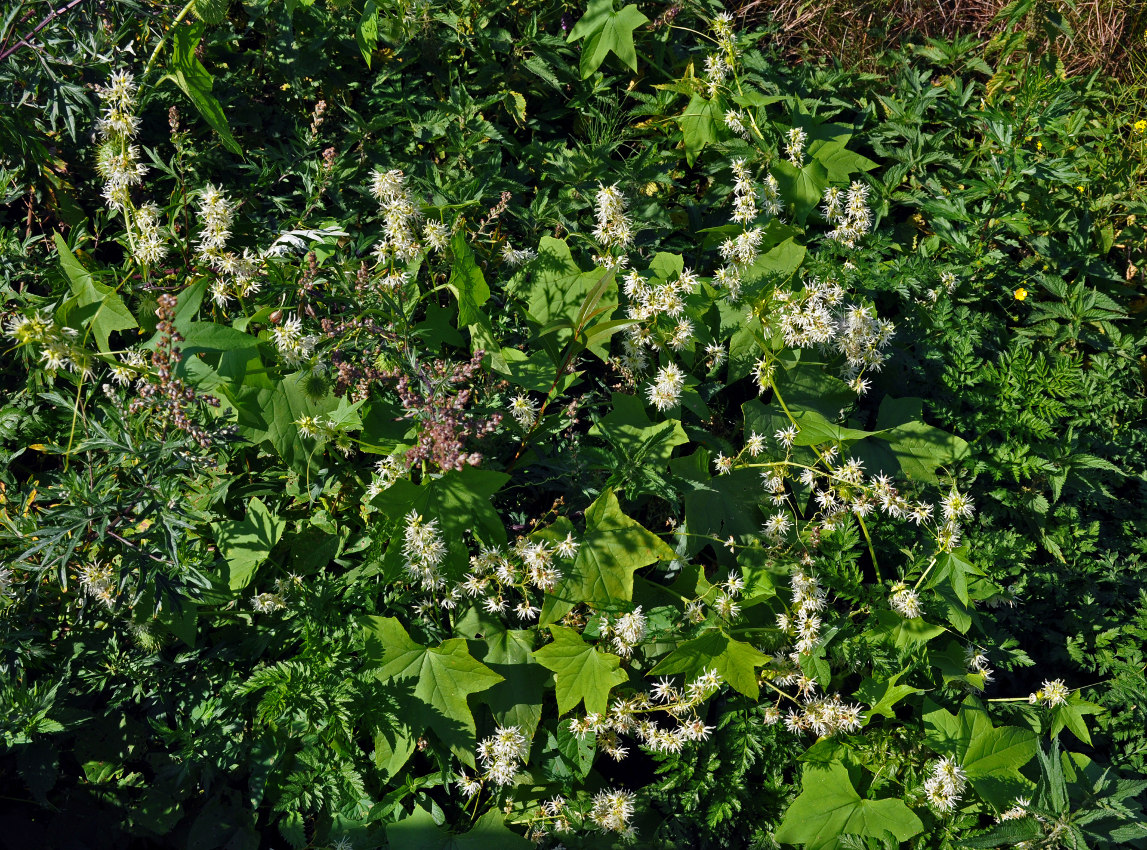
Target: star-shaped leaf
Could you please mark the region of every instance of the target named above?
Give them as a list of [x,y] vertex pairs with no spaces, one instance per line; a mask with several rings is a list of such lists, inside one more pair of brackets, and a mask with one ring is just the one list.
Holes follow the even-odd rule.
[[376,665],[376,674],[384,680],[418,679],[412,695],[433,710],[427,713],[426,722],[454,753],[470,765],[474,764],[473,750],[476,744],[476,728],[474,719],[467,702],[467,695],[483,691],[502,681],[503,677],[473,658],[464,639],[456,638],[445,641],[438,647],[424,647],[412,640],[399,621],[394,618],[372,616],[365,619],[367,655]]
[[902,801],[895,799],[868,800],[861,797],[854,788],[846,767],[839,762],[830,762],[826,767],[805,765],[802,777],[802,792],[789,808],[774,837],[779,843],[804,844],[808,850],[836,845],[836,839],[845,834],[903,841],[923,831],[923,823]]
[[583,702],[587,711],[604,713],[607,709],[609,690],[627,680],[627,674],[620,670],[620,658],[616,655],[604,652],[585,642],[576,631],[562,626],[550,626],[554,641],[534,652],[534,658],[541,665],[554,672],[559,711],[560,716]]
[[544,603],[541,620],[542,626],[557,621],[577,603],[584,603],[599,609],[616,609],[632,600],[633,573],[638,569],[660,560],[669,561],[675,557],[673,550],[662,540],[622,512],[615,494],[608,488],[586,511],[586,533],[573,566]]
[[755,668],[764,664],[769,658],[749,644],[732,639],[719,629],[710,629],[698,637],[681,644],[652,671],[650,675],[683,674],[688,679],[695,679],[710,669],[716,669],[723,681],[740,692],[755,699],[759,696],[759,687]]
[[580,67],[583,80],[595,73],[611,51],[633,71],[637,71],[637,56],[633,38],[633,31],[647,23],[649,19],[641,13],[636,5],[628,5],[619,11],[614,12],[612,0],[591,0],[586,12],[570,32],[568,39],[570,43],[584,39]]

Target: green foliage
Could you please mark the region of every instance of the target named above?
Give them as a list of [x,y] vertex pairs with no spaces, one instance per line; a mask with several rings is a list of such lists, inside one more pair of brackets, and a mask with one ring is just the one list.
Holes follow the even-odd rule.
[[[1004,44],[917,44],[869,75],[781,59],[760,31],[737,31],[717,7],[441,1],[225,3],[195,1],[160,28],[122,4],[87,27],[56,20],[0,73],[7,108],[0,117],[0,281],[8,355],[0,366],[0,796],[91,816],[94,829],[186,847],[462,847],[527,846],[865,847],[1138,846],[1144,836],[1147,587],[1144,583],[1144,325],[1137,248],[1143,241],[1145,136],[1101,78],[1069,79],[1054,59],[1026,62]],[[18,3],[0,28],[5,43],[29,8]]]

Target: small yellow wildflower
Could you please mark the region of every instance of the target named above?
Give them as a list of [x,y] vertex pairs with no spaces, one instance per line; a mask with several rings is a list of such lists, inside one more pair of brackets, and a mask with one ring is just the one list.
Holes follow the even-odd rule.
[[1043,144],[1042,146],[1042,141],[1037,140],[1036,144],[1037,148],[1037,150],[1042,150]]
[[1147,131],[1147,120],[1141,119],[1133,123],[1133,129],[1136,133],[1141,134]]
[[1028,294],[1027,289],[1021,287],[1014,290],[1014,296],[1016,300],[1021,301],[1025,300]]

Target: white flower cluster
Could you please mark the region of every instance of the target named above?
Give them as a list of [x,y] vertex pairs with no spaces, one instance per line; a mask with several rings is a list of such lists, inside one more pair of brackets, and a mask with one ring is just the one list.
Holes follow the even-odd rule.
[[656,406],[658,410],[664,411],[676,406],[679,402],[681,393],[684,387],[685,379],[684,372],[672,362],[659,370],[656,381],[647,388],[646,394],[650,402]]
[[596,226],[593,232],[593,237],[602,248],[602,254],[594,257],[594,262],[601,267],[612,270],[618,270],[628,265],[628,258],[624,252],[634,243],[634,233],[632,224],[625,211],[626,201],[616,184],[608,187],[599,184],[599,189],[595,197],[595,208]]
[[963,769],[949,758],[941,758],[931,766],[924,788],[925,795],[930,805],[937,811],[943,814],[953,812],[966,786],[966,775]]
[[632,833],[632,828],[629,823],[634,811],[635,795],[631,792],[620,790],[602,790],[595,795],[589,818],[602,832]]
[[862,729],[861,706],[842,702],[837,695],[828,697],[808,699],[799,710],[790,708],[783,719],[787,730],[795,734],[811,732],[819,737],[827,737],[842,732],[854,732]]
[[706,57],[704,79],[708,95],[711,99],[716,95],[734,68],[722,54],[712,54]]
[[218,258],[222,256],[227,241],[231,234],[235,206],[218,187],[208,183],[199,193],[199,207],[198,212],[201,228],[198,240],[197,254],[200,258],[214,267]]
[[799,168],[803,167],[804,155],[804,151],[807,140],[807,133],[802,128],[794,127],[788,130],[785,137],[786,155],[787,159],[794,167]]
[[648,347],[656,351],[665,347],[681,352],[694,342],[695,329],[692,321],[682,315],[686,308],[686,299],[700,291],[700,278],[691,269],[685,268],[675,278],[648,280],[636,271],[630,271],[623,280],[623,291],[628,299],[627,316],[636,322],[628,329],[621,361],[622,367],[634,373],[643,372],[649,363],[644,349]]
[[822,623],[819,614],[826,607],[827,601],[826,593],[815,578],[798,569],[791,575],[792,601],[792,613],[783,613],[777,616],[777,627],[785,634],[796,638],[795,648],[797,653],[811,652],[818,642]]
[[[376,254],[381,262],[388,262],[393,259],[411,263],[420,257],[424,250],[416,235],[416,230],[421,214],[406,183],[405,175],[401,170],[392,169],[387,171],[375,170],[372,175],[370,192],[380,203],[384,224],[384,237],[375,248]],[[445,236],[435,230],[435,244],[444,245]]]
[[965,659],[969,672],[975,674],[982,676],[984,683],[989,683],[993,680],[994,674],[994,670],[990,667],[988,656],[982,651],[972,647],[968,647],[965,651]]
[[91,374],[90,356],[84,348],[75,343],[78,333],[75,329],[57,325],[49,312],[45,311],[26,315],[15,315],[9,319],[5,332],[21,345],[38,345],[40,350],[40,360],[48,370],[55,371],[66,369],[87,375]]
[[528,431],[535,423],[538,408],[538,404],[532,400],[524,393],[519,393],[511,400],[510,407],[511,415],[521,428]]
[[1067,703],[1071,691],[1066,686],[1062,679],[1045,680],[1040,689],[1030,694],[1027,701],[1031,704],[1041,704],[1046,707],[1053,708]]
[[514,249],[508,241],[502,245],[502,256],[504,261],[511,266],[519,266],[534,259],[537,255],[536,251],[529,249]]
[[[459,593],[475,599],[482,597],[481,606],[489,614],[501,616],[512,610],[516,618],[523,623],[535,620],[541,610],[531,601],[528,591],[532,589],[551,593],[563,576],[563,572],[555,563],[555,558],[574,560],[580,545],[570,532],[564,540],[552,545],[543,540],[532,541],[520,537],[508,551],[498,547],[484,547],[479,554],[470,558],[470,570],[455,589]],[[522,598],[518,603],[512,605],[512,597],[518,595]]]
[[844,379],[851,382],[853,389],[862,394],[868,386],[861,376],[865,370],[879,371],[887,360],[883,350],[890,342],[895,329],[892,322],[876,317],[871,308],[845,303],[846,291],[834,281],[821,282],[814,278],[807,282],[801,295],[779,290],[773,297],[778,302],[777,321],[786,345],[801,348],[816,346],[827,353],[839,353],[845,360]]
[[739,235],[725,239],[718,250],[725,264],[714,275],[713,284],[728,289],[730,300],[735,301],[739,296],[743,271],[756,260],[765,232],[760,226],[750,227],[758,216],[758,201],[766,214],[779,215],[782,209],[779,199],[779,184],[772,174],[766,175],[760,196],[742,159],[734,159],[731,164],[735,180],[732,221],[744,227]]
[[637,606],[634,611],[626,613],[615,619],[604,614],[600,634],[605,638],[612,638],[612,644],[615,653],[624,658],[629,658],[645,636],[647,628],[647,619],[642,613],[642,606]]
[[[615,760],[620,761],[628,755],[629,749],[621,743],[621,735],[635,736],[642,748],[655,753],[678,753],[687,742],[706,740],[714,728],[705,724],[697,711],[720,686],[722,680],[715,670],[708,670],[682,688],[675,687],[667,678],[660,679],[648,693],[639,693],[614,700],[607,714],[591,712],[582,718],[574,718],[569,723],[569,730],[580,738],[593,734],[599,747]],[[673,726],[662,726],[650,717],[637,718],[655,712],[663,714],[672,720]]]
[[418,582],[424,590],[435,590],[445,585],[445,579],[441,574],[439,569],[446,555],[447,550],[436,520],[425,521],[420,514],[412,510],[406,517],[406,522],[402,554],[405,560],[405,568],[412,581]]
[[907,619],[915,619],[921,615],[921,606],[918,593],[902,581],[892,586],[889,598],[889,604],[893,611]]
[[301,320],[297,315],[285,319],[271,331],[272,340],[286,364],[290,366],[298,366],[309,360],[313,354],[318,339],[315,335],[303,333]]
[[108,86],[97,89],[104,109],[96,127],[101,143],[97,155],[97,171],[105,182],[103,196],[111,210],[124,211],[131,206],[130,191],[133,186],[141,185],[148,168],[139,161],[139,148],[132,143],[139,129],[140,121],[134,114],[137,86],[132,75],[124,71],[112,73]]
[[724,118],[724,122],[727,127],[735,133],[747,141],[751,138],[749,132],[744,123],[744,116],[740,111],[733,109],[725,111]]
[[284,597],[278,592],[265,592],[255,594],[251,600],[251,604],[252,608],[256,613],[265,614],[273,613],[286,607],[286,602]]
[[511,784],[519,768],[524,762],[527,756],[526,747],[526,738],[519,726],[513,725],[508,727],[498,726],[494,734],[479,743],[477,749],[477,757],[484,771],[483,779],[499,786]]
[[322,416],[303,415],[293,422],[297,429],[300,436],[326,443],[330,443],[348,458],[353,451],[353,444],[349,435],[331,420]]
[[168,249],[165,243],[163,235],[160,229],[160,210],[155,204],[150,202],[142,205],[136,210],[135,223],[134,256],[142,264],[146,266],[152,266],[159,262],[167,253]]
[[403,451],[397,451],[377,461],[375,465],[375,471],[370,484],[366,490],[366,499],[370,500],[393,485],[397,481],[407,476],[410,470],[410,466]]
[[854,249],[861,238],[871,230],[872,214],[867,205],[869,186],[859,181],[853,181],[846,194],[836,187],[828,187],[825,192],[822,212],[828,222],[835,225],[835,229],[828,234],[828,238],[838,242],[850,249]]
[[79,581],[85,593],[110,609],[114,606],[115,598],[115,575],[110,565],[96,563],[84,565],[79,571]]

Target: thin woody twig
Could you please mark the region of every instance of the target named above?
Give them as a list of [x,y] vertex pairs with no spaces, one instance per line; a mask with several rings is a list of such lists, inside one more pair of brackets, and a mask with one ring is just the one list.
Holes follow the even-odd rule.
[[0,61],[3,61],[16,52],[22,47],[29,46],[29,40],[56,18],[81,4],[85,0],[71,0],[67,5],[54,10],[39,23],[32,31],[22,38],[15,44],[0,54]]

